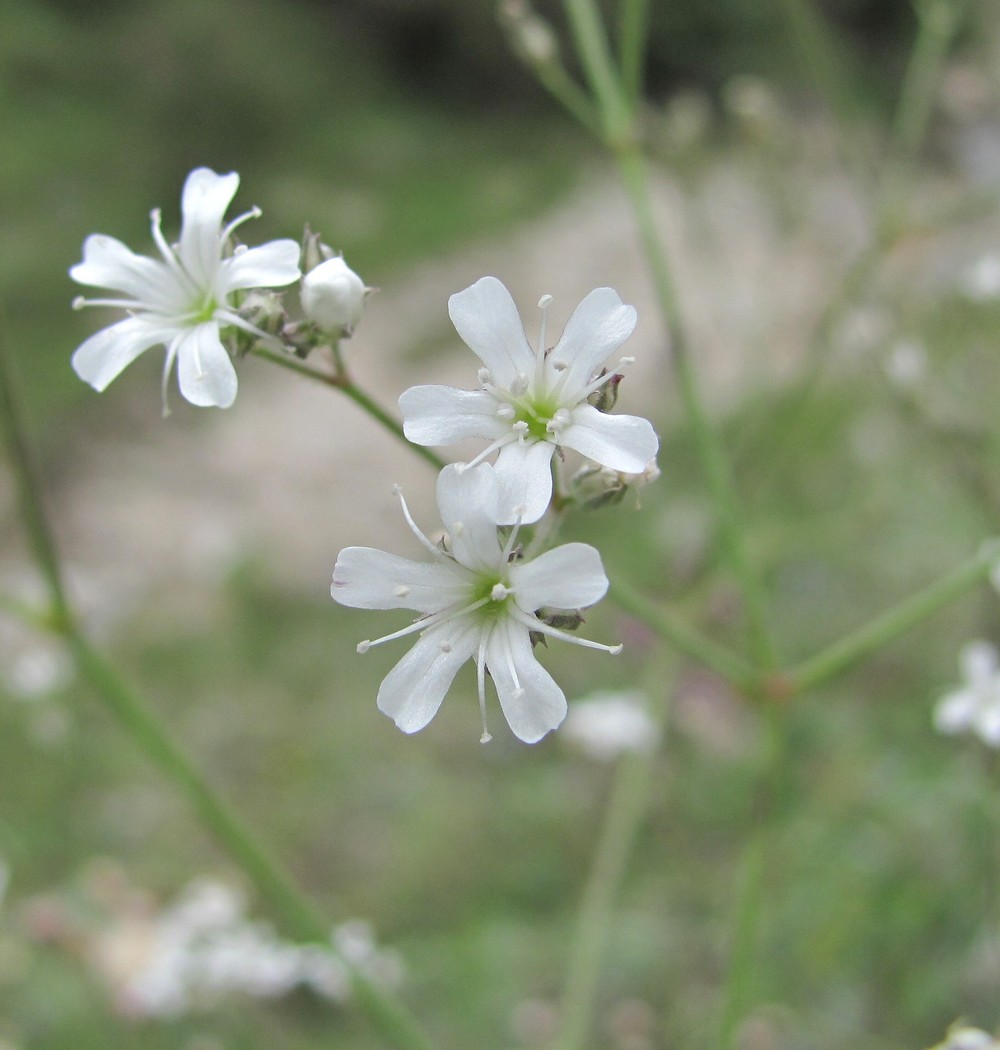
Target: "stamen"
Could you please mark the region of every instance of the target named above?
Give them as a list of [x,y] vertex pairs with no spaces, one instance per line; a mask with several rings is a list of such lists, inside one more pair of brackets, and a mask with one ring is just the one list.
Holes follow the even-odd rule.
[[529,427],[527,422],[523,420],[519,420],[511,427],[512,431],[516,436],[519,443],[523,445],[525,436],[529,433]]
[[493,381],[491,374],[487,368],[482,367],[478,369],[477,376],[478,380],[483,387],[491,386]]
[[538,300],[538,306],[542,313],[540,325],[538,348],[536,354],[535,379],[535,386],[537,391],[543,390],[545,353],[547,310],[553,298],[550,294],[545,294]]
[[620,369],[624,369],[635,362],[635,357],[623,357],[617,363],[614,369],[608,369],[598,376],[585,386],[580,396],[581,400],[585,398],[618,375],[620,376]]
[[504,601],[508,596],[509,592],[507,587],[501,582],[497,582],[492,589],[490,596],[493,601]]
[[516,413],[513,406],[509,404],[502,404],[497,408],[496,415],[502,419],[513,419]]
[[411,589],[407,585],[399,584],[394,590],[394,596],[400,598],[406,598],[411,593]]
[[[365,640],[362,644],[364,648],[358,647],[359,652],[367,652],[370,647],[379,645],[415,633],[422,633],[440,624],[465,616],[486,604],[490,599],[486,597],[462,607],[451,606],[432,614],[420,618],[403,628],[389,634],[373,640]],[[442,644],[441,652],[449,652],[443,646],[451,644],[445,639]]]
[[555,628],[541,620],[537,617],[526,613],[515,604],[509,608],[512,616],[531,630],[584,647],[607,652],[613,656],[622,653],[623,647],[621,643],[611,646],[574,635],[568,632]]
[[[458,468],[461,473],[478,465],[484,461],[494,452],[517,439],[519,435],[517,429],[518,423],[512,427],[511,431],[493,442],[469,462],[464,464],[459,464]],[[523,424],[526,430],[528,424]]]
[[408,526],[424,547],[430,551],[437,559],[442,560],[452,561],[451,557],[436,544],[429,540],[416,524],[411,515],[400,486],[394,483],[392,490],[399,500],[404,518]]
[[546,431],[552,434],[556,434],[567,427],[572,421],[569,411],[565,408],[559,408],[550,420],[546,424]]
[[516,542],[517,535],[522,523],[523,517],[526,511],[526,506],[519,505],[514,508],[515,520],[512,528],[507,538],[502,551],[501,560],[501,564],[508,564]]
[[367,653],[370,648],[372,644],[371,640],[365,640],[358,643],[356,647],[356,651],[360,654]]
[[230,222],[222,231],[220,237],[220,245],[225,243],[232,232],[241,224],[250,219],[261,218],[262,212],[259,207],[255,206],[248,211],[242,214]]
[[89,299],[82,296],[77,296],[72,303],[73,310],[80,310],[89,306],[119,308],[128,310],[132,310],[138,306],[144,305],[135,300],[121,299]]

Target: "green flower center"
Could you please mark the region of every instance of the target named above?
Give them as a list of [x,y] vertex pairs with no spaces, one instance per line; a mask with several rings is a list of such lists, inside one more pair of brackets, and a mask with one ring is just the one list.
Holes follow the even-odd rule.
[[546,440],[551,436],[548,426],[560,406],[543,401],[530,401],[517,404],[514,422],[523,422],[527,427],[527,437],[533,438],[537,440]]

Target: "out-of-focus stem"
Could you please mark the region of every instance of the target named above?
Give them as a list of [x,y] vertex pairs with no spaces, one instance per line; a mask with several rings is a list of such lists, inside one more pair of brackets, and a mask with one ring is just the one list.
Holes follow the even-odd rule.
[[745,607],[751,646],[755,661],[763,671],[774,669],[777,654],[765,619],[763,590],[759,579],[747,556],[743,524],[738,508],[728,464],[718,435],[705,412],[685,334],[670,268],[656,226],[652,208],[646,163],[637,144],[628,144],[615,153],[622,180],[631,203],[669,337],[673,364],[680,392],[714,508],[728,561],[740,587]]
[[984,543],[978,553],[924,589],[911,596],[784,674],[788,690],[797,693],[816,687],[850,668],[942,609],[985,579],[1000,561],[1000,540],[992,539]]

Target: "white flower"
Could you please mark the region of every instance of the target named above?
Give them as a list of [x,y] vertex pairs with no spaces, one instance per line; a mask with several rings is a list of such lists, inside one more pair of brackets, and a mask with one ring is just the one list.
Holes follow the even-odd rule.
[[557,445],[572,449],[603,466],[629,473],[642,473],[656,454],[659,442],[650,423],[642,417],[602,413],[587,399],[616,375],[603,369],[604,362],[629,337],[636,323],[636,309],[623,303],[611,288],[599,288],[588,294],[575,310],[557,344],[545,351],[545,312],[552,297],[542,297],[542,329],[536,353],[529,346],[515,305],[505,286],[494,277],[485,277],[449,299],[449,314],[460,336],[486,365],[479,373],[481,390],[467,391],[440,385],[417,386],[405,391],[399,400],[406,437],[420,445],[446,445],[469,438],[489,439],[490,445],[469,464],[474,465],[498,450],[495,469],[501,492],[498,522],[511,525],[518,517],[516,508],[523,508],[522,521],[534,522],[544,514],[552,494],[550,462]]
[[931,1050],[1000,1050],[1000,1043],[990,1034],[982,1030],[962,1025],[957,1023],[950,1028],[944,1041]]
[[240,316],[229,299],[236,290],[287,285],[299,278],[299,246],[294,240],[279,240],[226,255],[231,233],[246,219],[259,216],[257,208],[223,226],[223,217],[240,183],[237,173],[221,175],[202,167],[189,173],[182,192],[182,226],[179,242],[171,247],[163,237],[159,208],[151,213],[153,237],[162,259],[140,257],[115,238],[97,233],[88,237],[83,245],[83,261],[70,269],[70,276],[79,283],[121,291],[124,298],[75,300],[74,306],[109,306],[125,308],[130,316],[88,338],[73,355],[72,365],[79,376],[100,392],[145,350],[160,344],[167,348],[163,385],[164,413],[166,409],[166,388],[173,362],[177,361],[181,394],[194,405],[228,407],[236,399],[237,377],[230,356],[219,336],[222,326],[236,326],[263,338],[263,334]]
[[301,285],[300,298],[303,311],[307,318],[319,326],[324,332],[349,334],[361,319],[367,290],[363,281],[346,263],[342,257],[336,256],[321,263],[304,275]]
[[960,653],[960,665],[964,680],[962,687],[947,694],[938,702],[934,714],[934,726],[941,732],[950,734],[969,730],[977,735],[990,747],[1000,747],[1000,671],[998,667],[998,655],[995,647],[984,641],[975,641],[965,646]]
[[339,553],[330,590],[335,601],[359,609],[414,609],[422,616],[409,626],[377,640],[360,642],[357,651],[417,632],[420,639],[384,679],[378,693],[378,707],[406,733],[418,732],[432,720],[460,667],[471,658],[477,666],[479,702],[483,720],[483,742],[489,741],[485,713],[485,675],[489,671],[511,730],[524,742],[533,743],[560,724],[566,713],[565,694],[533,655],[531,632],[614,653],[622,650],[577,637],[544,622],[536,613],[543,608],[577,610],[599,601],[609,586],[597,551],[587,544],[569,543],[552,549],[529,561],[516,551],[517,525],[504,538],[496,525],[501,490],[493,468],[485,463],[469,470],[453,463],[439,474],[436,496],[449,541],[434,544],[416,526],[400,493],[400,502],[408,525],[434,559],[421,563],[367,547],[350,547]]
[[627,752],[650,752],[659,744],[660,730],[647,711],[648,699],[643,693],[635,691],[599,691],[570,705],[563,732],[589,756],[598,760],[608,762]]

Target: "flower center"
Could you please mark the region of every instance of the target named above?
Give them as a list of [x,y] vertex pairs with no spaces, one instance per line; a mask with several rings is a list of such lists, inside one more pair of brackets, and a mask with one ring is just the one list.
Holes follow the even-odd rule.
[[476,612],[484,619],[491,620],[500,619],[506,612],[507,601],[511,593],[508,584],[494,575],[490,574],[479,578],[471,595],[472,603],[481,602]]

